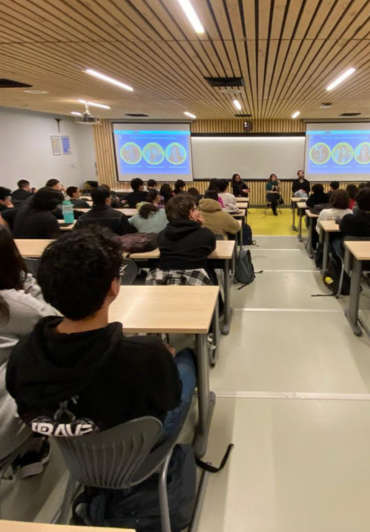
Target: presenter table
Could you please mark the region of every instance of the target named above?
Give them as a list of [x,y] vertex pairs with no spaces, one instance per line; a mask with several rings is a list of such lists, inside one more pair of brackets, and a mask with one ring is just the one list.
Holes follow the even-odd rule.
[[[323,255],[322,274],[324,274],[327,269],[329,252],[329,243],[330,233],[340,233],[339,225],[333,220],[320,221],[320,236],[324,233],[323,242]],[[320,240],[321,242],[321,237]]]
[[299,211],[299,220],[298,239],[301,243],[302,241],[302,220],[304,212],[307,207],[306,202],[302,201],[301,202],[297,202],[297,207]]
[[110,307],[109,312],[110,323],[117,321],[123,324],[123,330],[128,333],[167,333],[196,335],[196,350],[198,369],[198,397],[199,419],[194,441],[195,452],[198,457],[202,457],[206,453],[208,434],[216,397],[214,393],[209,390],[209,368],[207,338],[212,320],[215,325],[218,318],[218,287],[200,286],[122,286],[119,294]]
[[306,245],[307,252],[310,258],[313,258],[312,239],[313,235],[314,225],[313,220],[318,218],[320,216],[319,215],[311,213],[311,212],[308,208],[305,212],[307,217],[308,223],[308,234],[307,247]]
[[[49,524],[30,522],[24,522],[1,520],[0,523],[1,523],[0,527],[3,532],[117,532],[117,528],[104,527],[61,525]],[[120,528],[120,531],[125,532],[135,532],[134,530],[124,529]]]
[[[345,314],[356,336],[362,336],[362,330],[359,324],[360,323],[367,333],[370,334],[368,327],[361,321],[358,315],[359,311],[360,287],[363,264],[364,261],[370,261],[370,241],[344,241],[345,251],[345,262],[347,273],[351,273],[350,295],[349,308],[345,310]],[[352,264],[352,267],[348,265]]]
[[[209,260],[222,260],[224,264],[224,280],[223,284],[224,298],[224,324],[222,328],[222,335],[228,335],[230,331],[231,320],[232,316],[232,309],[230,303],[230,294],[232,278],[230,274],[231,270],[230,266],[233,258],[236,245],[235,241],[218,240],[216,243],[216,248],[208,257]],[[158,259],[160,258],[160,252],[158,248],[152,251],[143,253],[136,253],[130,254],[130,259],[137,261],[143,260]]]

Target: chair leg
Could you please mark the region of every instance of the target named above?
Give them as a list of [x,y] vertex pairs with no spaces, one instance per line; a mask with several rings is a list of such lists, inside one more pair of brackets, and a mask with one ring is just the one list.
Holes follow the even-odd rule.
[[159,499],[161,518],[162,532],[171,532],[171,528],[169,508],[168,502],[167,487],[167,476],[169,464],[172,456],[172,450],[167,457],[160,471],[159,482],[158,489],[159,487]]

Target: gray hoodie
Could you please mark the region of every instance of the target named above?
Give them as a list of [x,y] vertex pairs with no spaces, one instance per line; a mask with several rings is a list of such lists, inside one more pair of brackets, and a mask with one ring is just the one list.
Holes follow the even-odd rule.
[[45,316],[56,315],[57,311],[52,307],[44,302],[40,289],[32,275],[27,275],[23,290],[1,290],[0,294],[9,306],[10,316],[9,320],[0,319],[0,461],[21,445],[32,434],[30,430],[18,417],[16,403],[6,390],[5,379],[7,364],[12,348],[17,344],[19,340],[31,332],[38,321]]

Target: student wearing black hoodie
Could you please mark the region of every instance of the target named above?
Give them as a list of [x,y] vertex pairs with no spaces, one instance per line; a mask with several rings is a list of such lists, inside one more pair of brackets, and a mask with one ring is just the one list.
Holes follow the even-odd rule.
[[195,373],[192,354],[185,349],[174,358],[164,345],[154,336],[125,338],[121,323],[109,323],[108,316],[109,307],[119,293],[122,273],[122,252],[118,241],[105,228],[93,227],[67,234],[47,247],[41,259],[38,278],[45,300],[59,310],[64,317],[48,317],[40,320],[31,334],[23,338],[12,351],[8,364],[6,380],[7,389],[16,401],[20,417],[36,432],[52,435],[63,429],[69,435],[103,430],[142,416],[155,416],[163,422],[165,432],[170,433],[176,425],[183,403],[190,400],[195,386]]

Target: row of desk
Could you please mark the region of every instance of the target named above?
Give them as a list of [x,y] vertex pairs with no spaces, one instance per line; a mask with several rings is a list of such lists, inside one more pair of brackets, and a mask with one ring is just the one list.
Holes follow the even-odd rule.
[[[345,250],[344,265],[346,273],[351,276],[349,306],[345,310],[345,314],[350,324],[355,335],[360,336],[363,334],[359,323],[369,335],[370,331],[366,325],[359,317],[359,308],[361,281],[362,271],[364,262],[370,261],[370,242],[362,241],[345,241],[344,246]],[[320,240],[323,244],[323,257],[321,273],[323,275],[327,271],[329,255],[330,237],[333,233],[340,233],[339,225],[333,220],[320,221]],[[302,226],[304,214],[307,216],[308,226],[308,237],[306,248],[311,259],[314,255],[312,245],[312,235],[314,228],[313,220],[320,216],[312,213],[307,207],[305,202],[301,200],[295,202],[299,212],[298,240],[302,242]]]

